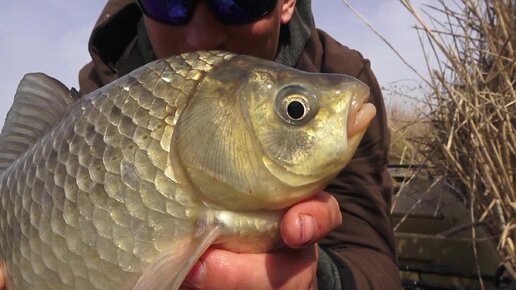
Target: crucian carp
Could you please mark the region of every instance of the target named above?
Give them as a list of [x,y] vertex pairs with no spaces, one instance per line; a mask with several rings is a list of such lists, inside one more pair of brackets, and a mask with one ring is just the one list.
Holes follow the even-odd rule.
[[180,55],[148,64],[96,91],[82,97],[74,90],[43,74],[27,74],[21,82],[0,137],[0,260],[5,262],[8,289],[177,289],[200,256],[211,245],[237,252],[263,252],[273,250],[279,243],[279,222],[286,208],[322,190],[351,159],[375,111],[374,106],[365,102],[369,95],[368,86],[346,75],[307,73],[256,58],[219,51],[205,51]]

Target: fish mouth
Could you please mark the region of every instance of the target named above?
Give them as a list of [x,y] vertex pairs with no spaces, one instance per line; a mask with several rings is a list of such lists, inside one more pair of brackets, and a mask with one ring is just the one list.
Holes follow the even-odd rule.
[[364,94],[356,94],[352,97],[350,110],[348,117],[347,127],[348,139],[356,135],[364,132],[367,128],[369,124],[376,114],[376,108],[373,104],[365,102],[369,94],[369,93]]

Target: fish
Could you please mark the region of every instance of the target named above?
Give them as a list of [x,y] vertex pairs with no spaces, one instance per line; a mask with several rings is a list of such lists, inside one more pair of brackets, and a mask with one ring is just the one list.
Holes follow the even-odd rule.
[[0,259],[4,264],[9,290],[28,289],[177,289],[200,256],[210,245],[242,253],[268,252],[280,248],[279,221],[288,208],[322,190],[349,162],[375,113],[375,107],[368,103],[369,89],[364,83],[350,76],[303,72],[269,61],[222,51],[199,51],[163,59],[147,64],[85,96],[42,73],[27,74],[20,83],[0,136]]

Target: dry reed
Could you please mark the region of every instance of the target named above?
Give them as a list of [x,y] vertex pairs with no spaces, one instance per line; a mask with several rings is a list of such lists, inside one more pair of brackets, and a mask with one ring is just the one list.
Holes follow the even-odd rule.
[[[429,142],[431,146],[433,167],[468,196],[472,223],[487,222],[493,234],[499,237],[498,249],[501,259],[509,273],[516,279],[516,96],[515,87],[516,5],[514,0],[463,0],[449,1],[439,0],[424,10],[426,17],[422,16],[413,6],[410,0],[399,0],[417,18],[421,38],[430,44],[429,49],[426,53],[435,57],[437,61],[437,68],[431,67],[432,75],[429,81],[432,92],[428,97],[429,113],[433,135]],[[472,234],[475,239],[474,228]]]
[[431,125],[428,120],[428,116],[422,111],[418,110],[419,105],[405,105],[412,98],[410,95],[413,90],[422,90],[421,86],[406,85],[395,83],[381,88],[387,99],[388,124],[391,134],[391,141],[389,153],[389,164],[402,164],[406,165],[411,164],[413,165],[426,163],[427,156],[424,154],[427,150],[427,140],[431,133]]

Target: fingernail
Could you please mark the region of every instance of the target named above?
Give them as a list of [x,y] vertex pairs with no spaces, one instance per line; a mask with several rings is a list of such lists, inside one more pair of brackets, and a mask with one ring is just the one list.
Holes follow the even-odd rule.
[[299,216],[299,221],[301,229],[301,242],[303,245],[307,244],[311,242],[315,239],[316,231],[316,224],[314,219],[312,216],[303,214]]
[[191,286],[196,287],[201,285],[206,275],[206,270],[205,263],[202,261],[198,261],[190,271],[188,275],[186,277],[184,281],[185,284]]

